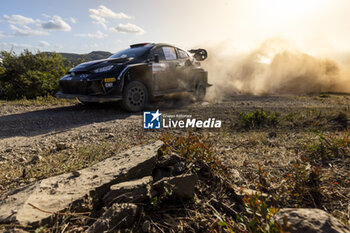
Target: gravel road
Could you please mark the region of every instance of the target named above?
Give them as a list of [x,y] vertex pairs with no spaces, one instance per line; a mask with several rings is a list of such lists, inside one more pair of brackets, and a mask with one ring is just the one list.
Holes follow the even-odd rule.
[[[29,106],[13,105],[4,103],[0,108],[0,162],[4,162],[15,159],[22,160],[26,160],[43,150],[52,149],[59,147],[73,147],[80,146],[86,143],[89,144],[107,137],[123,137],[127,142],[129,137],[132,145],[134,138],[128,136],[132,135],[145,133],[151,136],[152,132],[142,129],[142,113],[131,114],[123,111],[119,106],[111,104],[107,105],[103,104],[92,107],[88,107],[81,104],[70,104],[50,106]],[[343,96],[336,96],[326,99],[310,96],[293,97],[283,96],[233,96],[221,102],[211,101],[207,101],[200,103],[187,102],[182,98],[169,98],[156,103],[148,107],[148,109],[160,109],[161,113],[166,114],[184,114],[204,120],[210,117],[223,121],[223,127],[232,124],[231,120],[233,112],[248,111],[262,108],[271,110],[290,111],[294,109],[307,108],[343,108],[345,102],[348,102],[349,97]],[[156,132],[155,134],[166,131],[164,129]],[[166,129],[169,131],[177,131],[174,129]]]

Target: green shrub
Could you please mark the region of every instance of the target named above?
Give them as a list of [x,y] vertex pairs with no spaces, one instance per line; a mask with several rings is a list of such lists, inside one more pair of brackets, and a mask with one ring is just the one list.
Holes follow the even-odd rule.
[[27,50],[25,50],[18,56],[13,52],[0,51],[0,57],[2,60],[2,66],[0,70],[0,94],[2,99],[18,99],[26,97],[28,100],[40,96],[54,95],[58,90],[58,80],[67,72],[68,68],[64,65],[64,61],[60,54],[52,53],[48,54],[39,52],[35,54]]
[[248,114],[244,113],[240,113],[240,119],[243,127],[251,129],[256,128],[267,126],[275,126],[278,124],[278,120],[279,114],[275,113],[266,112],[262,110],[257,110]]

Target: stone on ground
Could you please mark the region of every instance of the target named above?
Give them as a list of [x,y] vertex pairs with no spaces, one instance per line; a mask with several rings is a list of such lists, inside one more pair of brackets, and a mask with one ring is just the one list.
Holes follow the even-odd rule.
[[[78,171],[80,175],[78,177],[71,174],[73,173],[59,175],[42,180],[35,183],[8,193],[0,202],[0,223],[13,223],[23,225],[34,225],[43,224],[50,219],[53,213],[62,212],[71,207],[77,209],[74,205],[79,205],[81,201],[90,196],[97,201],[105,195],[109,191],[109,187],[114,184],[151,175],[156,163],[156,157],[159,149],[162,145],[162,141],[158,141],[149,145],[135,147],[123,153],[118,154],[92,166]],[[41,209],[41,210],[32,207],[34,206]]]
[[197,175],[193,174],[185,174],[181,175],[172,177],[165,177],[162,179],[158,181],[153,184],[153,188],[158,192],[160,193],[164,192],[164,187],[173,188],[173,196],[175,197],[182,198],[186,198],[190,199],[193,198],[195,189],[195,185],[197,184],[198,179]]
[[153,181],[153,180],[152,176],[148,176],[140,179],[124,182],[113,185],[110,187],[110,191],[103,197],[103,200],[106,205],[109,205],[115,202],[122,203],[133,203],[142,202],[146,200],[147,200],[149,191],[150,189],[150,185]]
[[283,220],[286,216],[288,227],[284,228],[285,232],[295,233],[299,232],[306,233],[319,233],[323,232],[332,233],[350,233],[350,229],[343,224],[333,216],[322,210],[318,209],[312,209],[302,208],[298,209],[290,208],[284,208],[279,211],[275,216],[275,217],[281,224],[283,227]]
[[110,232],[116,232],[116,230],[124,228],[131,227],[135,220],[137,216],[140,208],[136,205],[131,203],[123,203],[121,204],[115,203],[97,220],[95,222],[92,226],[90,226],[86,232],[91,233]]

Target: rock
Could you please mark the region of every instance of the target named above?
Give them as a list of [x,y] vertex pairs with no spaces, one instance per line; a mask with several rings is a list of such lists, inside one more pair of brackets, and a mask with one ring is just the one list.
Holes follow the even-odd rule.
[[22,156],[23,157],[19,157],[18,160],[17,158],[18,162],[25,162],[28,160],[26,158]]
[[134,180],[120,183],[111,186],[109,191],[103,198],[104,203],[108,206],[114,202],[124,203],[128,203],[133,202],[133,203],[140,202],[147,200],[149,191],[150,189],[150,184],[151,184],[153,180],[152,176],[148,176],[141,179]]
[[243,180],[241,176],[239,171],[235,169],[231,169],[230,172],[232,179],[236,185],[238,185],[243,183]]
[[125,203],[121,204],[116,203],[111,206],[111,207],[107,209],[105,213],[90,227],[88,229],[86,232],[91,233],[98,233],[107,231],[111,231],[115,232],[118,229],[126,228],[132,226],[138,214],[139,210],[138,206],[134,204],[129,203]]
[[106,139],[110,139],[115,137],[116,136],[112,133],[109,133],[106,138]]
[[234,190],[237,196],[242,199],[246,196],[249,196],[256,195],[256,194],[263,198],[267,198],[268,196],[267,194],[260,191],[255,190],[247,188],[236,188],[235,186]]
[[[303,208],[299,209],[289,208],[284,208],[277,213],[274,218],[281,223],[282,226],[284,226],[284,232],[288,232],[295,233],[299,232],[308,233],[317,233],[321,232],[334,233],[349,233],[350,229],[341,223],[341,222],[331,215],[324,211],[319,209],[309,209]],[[283,223],[283,218],[287,216],[287,221],[288,227],[285,227]]]
[[0,232],[5,233],[26,233],[29,231],[22,230],[24,229],[16,228],[6,228],[4,229],[0,228]]
[[62,142],[58,142],[57,144],[56,142],[56,150],[58,151],[66,149],[69,147],[66,143]]
[[38,155],[34,155],[31,160],[30,162],[33,164],[35,164],[40,161],[42,160],[42,156]]
[[72,171],[72,175],[75,177],[79,177],[80,176],[80,172],[78,171]]
[[273,138],[277,137],[277,136],[276,132],[271,131],[271,132],[268,133],[268,138]]
[[176,164],[183,160],[183,159],[175,154],[170,154],[165,155],[159,162],[158,160],[157,167],[164,168],[175,165]]
[[156,181],[160,180],[165,177],[170,177],[172,174],[171,168],[169,167],[164,168],[156,167],[153,172],[153,177],[154,181]]
[[176,175],[174,176],[182,174],[187,170],[188,170],[188,163],[184,162],[181,162],[176,164],[172,167],[173,169],[173,175]]
[[164,192],[164,187],[168,186],[167,185],[171,186],[173,185],[174,187],[173,192],[173,196],[175,197],[182,198],[186,198],[190,199],[194,197],[195,186],[198,180],[198,179],[197,175],[191,174],[184,174],[179,176],[171,177],[166,177],[158,181],[153,184],[153,188],[160,193]]
[[[79,209],[79,205],[85,198],[90,196],[94,201],[98,201],[108,192],[111,185],[129,180],[151,175],[156,163],[156,158],[159,148],[164,144],[160,141],[148,145],[135,147],[123,153],[116,155],[85,169],[79,170],[80,176],[76,177],[69,173],[56,176],[45,179],[26,186],[4,195],[4,199],[0,200],[0,223],[14,223],[22,225],[33,225],[44,224],[49,220],[53,213],[63,211],[70,207],[75,209]],[[40,211],[32,207],[33,205],[47,212]]]
[[145,232],[151,232],[151,226],[150,221],[146,220],[142,225],[142,231]]

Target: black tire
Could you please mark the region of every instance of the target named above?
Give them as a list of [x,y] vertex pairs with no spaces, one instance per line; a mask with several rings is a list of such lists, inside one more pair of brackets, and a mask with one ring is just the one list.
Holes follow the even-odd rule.
[[122,105],[125,110],[131,112],[137,112],[142,111],[148,100],[148,93],[147,89],[144,84],[138,81],[131,81],[131,82],[127,84],[125,88],[124,87]]
[[195,101],[201,101],[205,98],[206,92],[206,84],[203,82],[199,82],[196,86],[194,94]]

